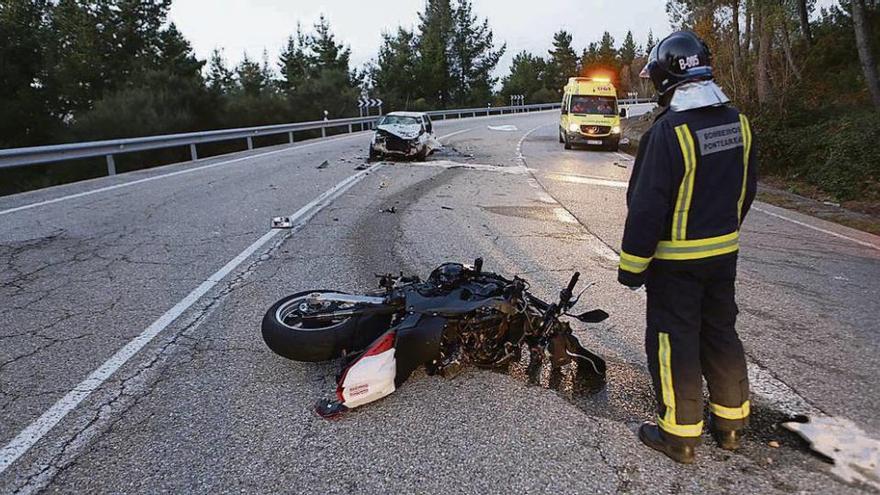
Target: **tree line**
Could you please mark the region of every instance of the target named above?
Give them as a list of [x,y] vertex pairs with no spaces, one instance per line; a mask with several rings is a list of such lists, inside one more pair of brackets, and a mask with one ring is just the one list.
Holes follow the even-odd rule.
[[508,76],[503,79],[501,93],[502,97],[513,95],[525,95],[527,102],[541,103],[558,100],[569,77],[578,76],[591,76],[607,78],[614,82],[620,94],[637,93],[641,97],[651,97],[654,91],[649,82],[639,79],[638,74],[644,66],[649,52],[656,43],[653,32],[649,31],[645,45],[636,44],[632,31],[628,31],[623,41],[617,46],[613,36],[606,30],[599,40],[590,43],[578,54],[572,44],[573,38],[572,33],[562,29],[553,35],[552,46],[546,57],[523,51],[514,56]]
[[496,46],[488,20],[476,17],[470,0],[429,0],[420,14],[417,31],[400,30],[387,35],[376,59],[362,69],[352,67],[350,48],[339,42],[324,16],[308,29],[297,25],[276,60],[245,53],[240,63],[230,67],[222,50],[215,50],[207,61],[197,58],[187,38],[167,19],[172,0],[3,0],[0,7],[0,148],[311,120],[323,118],[325,109],[331,119],[358,115],[357,100],[363,91],[386,99],[386,108],[436,108],[483,104],[492,100],[497,79],[492,75],[506,46]]

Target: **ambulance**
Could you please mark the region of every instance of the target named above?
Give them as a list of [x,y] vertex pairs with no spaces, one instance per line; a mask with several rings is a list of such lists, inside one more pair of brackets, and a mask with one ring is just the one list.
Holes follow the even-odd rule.
[[585,77],[571,77],[564,89],[559,126],[559,142],[564,144],[565,149],[571,149],[573,145],[581,144],[601,147],[610,150],[618,150],[621,133],[621,118],[626,116],[626,109],[618,110],[617,91],[609,79]]

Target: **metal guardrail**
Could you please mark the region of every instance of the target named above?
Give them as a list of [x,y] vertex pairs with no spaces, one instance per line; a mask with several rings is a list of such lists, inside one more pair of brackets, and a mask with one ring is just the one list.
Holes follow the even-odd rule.
[[[326,137],[328,129],[345,129],[349,133],[371,129],[378,117],[372,116],[264,126],[246,128],[228,129],[134,138],[87,142],[0,150],[0,169],[104,156],[106,160],[108,174],[113,176],[116,172],[114,155],[160,149],[189,146],[192,161],[198,159],[197,144],[242,139],[246,140],[248,149],[254,149],[253,138],[257,137],[287,134],[289,143],[294,143],[294,132],[320,130],[322,137]],[[528,112],[560,108],[558,103],[512,106],[457,109],[427,112],[432,118],[440,117],[442,121],[452,117],[461,118],[511,113]]]

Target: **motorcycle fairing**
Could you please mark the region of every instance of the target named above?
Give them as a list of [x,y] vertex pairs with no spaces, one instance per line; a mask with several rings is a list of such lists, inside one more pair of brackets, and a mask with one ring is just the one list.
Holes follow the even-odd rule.
[[440,342],[446,319],[439,317],[430,317],[415,313],[409,315],[398,325],[390,329],[370,345],[363,353],[352,360],[337,378],[337,402],[329,407],[326,401],[318,402],[316,409],[323,416],[330,416],[380,399],[394,392],[411,374],[418,367],[437,358],[439,354]]
[[416,313],[408,316],[397,328],[397,338],[395,346],[398,352],[398,362],[396,383],[398,387],[410,376],[413,371],[423,364],[431,362],[439,357],[441,340],[446,323],[446,319],[438,316],[427,316]]
[[346,368],[338,379],[337,396],[339,403],[350,409],[382,398],[396,391],[395,379],[397,372],[396,350],[394,343],[396,336],[395,330],[391,329],[380,337],[359,357]]

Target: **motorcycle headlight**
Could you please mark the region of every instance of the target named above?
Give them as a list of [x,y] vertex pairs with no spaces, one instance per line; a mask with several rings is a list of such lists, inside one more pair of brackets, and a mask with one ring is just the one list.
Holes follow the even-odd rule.
[[611,133],[614,134],[620,134],[621,130],[621,127],[619,126],[613,126],[611,130]]
[[571,125],[570,123],[569,129],[571,132],[575,132],[579,131],[579,125],[574,123],[572,123]]

